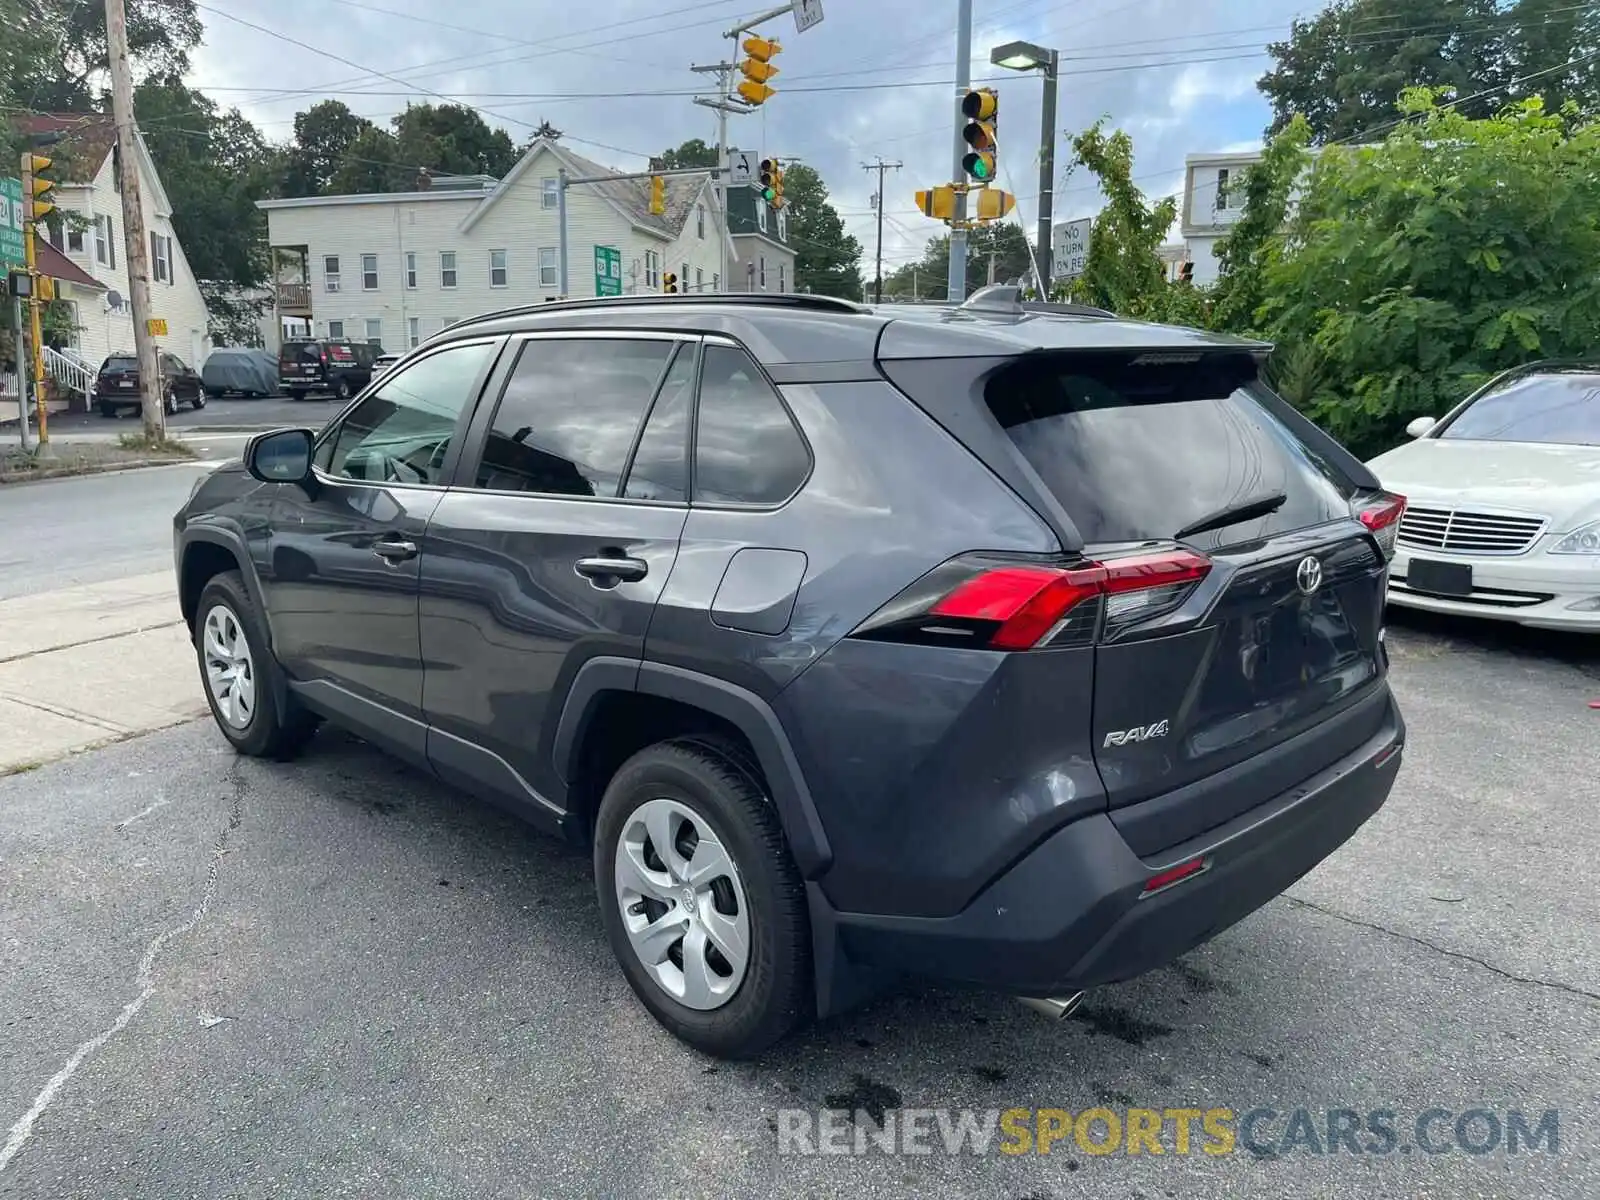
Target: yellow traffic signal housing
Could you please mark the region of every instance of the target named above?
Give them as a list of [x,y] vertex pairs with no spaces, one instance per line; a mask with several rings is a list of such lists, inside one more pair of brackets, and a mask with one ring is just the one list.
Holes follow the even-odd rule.
[[778,93],[768,84],[780,71],[771,61],[783,48],[775,39],[765,39],[753,36],[743,40],[742,47],[747,56],[737,67],[745,79],[739,82],[735,90],[738,96],[751,106],[758,106]]
[[976,219],[983,221],[1002,219],[1011,212],[1015,205],[1015,196],[1009,193],[995,188],[973,189],[973,194],[977,199],[977,208]]
[[970,89],[963,98],[961,112],[967,120],[963,130],[963,139],[972,149],[964,156],[962,165],[965,172],[973,178],[986,183],[992,181],[996,174],[998,94],[992,89]]
[[762,159],[759,165],[760,198],[769,205],[773,203],[777,196],[777,185],[779,173],[778,161],[773,158]]
[[665,293],[674,294],[679,292],[679,283],[678,276],[674,273],[668,272],[663,275],[663,290]]
[[773,159],[773,190],[774,194],[771,203],[774,209],[781,209],[784,205],[784,173],[780,160]]
[[33,198],[33,220],[37,222],[56,208],[50,196],[57,181],[44,173],[52,167],[53,160],[46,156],[29,153],[27,159],[28,183],[24,186]]
[[42,275],[38,278],[37,299],[47,302],[56,299],[55,281],[51,276]]
[[943,220],[954,219],[956,204],[956,191],[951,185],[941,185],[929,190],[920,190],[915,193],[918,208],[927,216]]
[[649,212],[653,215],[663,215],[665,211],[665,179],[661,176],[651,176],[650,181],[650,189]]

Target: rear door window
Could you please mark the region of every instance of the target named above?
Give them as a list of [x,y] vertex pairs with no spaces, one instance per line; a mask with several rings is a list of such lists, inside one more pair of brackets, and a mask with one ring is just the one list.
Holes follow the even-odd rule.
[[1340,475],[1259,404],[1255,360],[1242,355],[1087,354],[1030,358],[1001,371],[986,385],[986,400],[992,413],[1089,543],[1121,543],[1171,539],[1185,527],[1237,505],[1281,493],[1283,501],[1273,512],[1185,538],[1208,549],[1315,525],[1350,515],[1349,488]]
[[532,338],[524,344],[489,428],[475,480],[479,488],[579,497],[615,498],[647,409],[666,373],[676,342],[666,339],[592,338]]
[[811,470],[808,448],[776,392],[749,355],[733,346],[707,344],[704,351],[695,434],[694,498],[698,504],[779,505],[797,491]]

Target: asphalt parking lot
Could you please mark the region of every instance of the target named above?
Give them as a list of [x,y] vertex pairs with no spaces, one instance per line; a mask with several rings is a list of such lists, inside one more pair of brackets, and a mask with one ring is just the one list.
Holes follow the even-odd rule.
[[[1351,843],[1282,898],[1170,969],[1092,995],[1077,1017],[1056,1025],[1001,997],[914,987],[796,1037],[756,1064],[717,1064],[676,1044],[640,1009],[614,966],[598,920],[587,861],[348,739],[325,731],[300,763],[238,760],[206,722],[158,733],[0,781],[0,1197],[982,1196],[987,1197],[1592,1197],[1600,1194],[1600,891],[1592,875],[1600,850],[1600,646],[1470,625],[1406,619],[1390,627],[1393,676],[1411,730],[1404,771],[1389,804]],[[807,1155],[779,1153],[779,1120],[824,1108],[1272,1109],[1250,1151],[1090,1155],[1065,1139],[1048,1154]],[[1517,1153],[1412,1146],[1414,1117],[1430,1109],[1559,1114],[1559,1143]],[[1354,1154],[1286,1134],[1299,1108],[1325,1128],[1328,1109],[1393,1110],[1401,1134],[1391,1154]]]

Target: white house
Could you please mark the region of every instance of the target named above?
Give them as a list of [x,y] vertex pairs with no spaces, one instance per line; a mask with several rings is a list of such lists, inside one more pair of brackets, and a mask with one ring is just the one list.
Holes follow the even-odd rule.
[[[535,141],[502,181],[482,176],[434,178],[420,191],[263,200],[276,269],[276,309],[281,329],[381,344],[389,352],[409,349],[453,322],[496,309],[560,297],[558,172],[563,166],[572,178],[616,175],[550,140]],[[661,293],[666,275],[676,273],[681,291],[723,291],[723,255],[734,272],[739,255],[720,220],[709,176],[668,177],[664,215],[650,214],[648,179],[611,179],[568,187],[568,296],[600,295],[597,271],[609,270],[607,294]]]
[[[58,133],[61,140],[39,151],[52,159],[57,180],[54,199],[59,213],[80,215],[87,227],[72,228],[63,220],[39,247],[39,269],[56,280],[58,298],[70,306],[72,320],[66,346],[94,368],[109,354],[132,351],[134,338],[115,128],[110,116],[93,113],[56,113],[22,117],[15,123],[23,135]],[[210,350],[207,308],[172,225],[173,208],[142,137],[136,137],[143,216],[148,238],[152,316],[166,321],[167,333],[155,339],[161,349],[198,368]]]
[[1181,235],[1188,249],[1189,259],[1194,264],[1193,283],[1214,284],[1220,275],[1215,250],[1217,243],[1243,215],[1245,171],[1263,158],[1260,151],[1190,154],[1186,159],[1185,183],[1180,214]]

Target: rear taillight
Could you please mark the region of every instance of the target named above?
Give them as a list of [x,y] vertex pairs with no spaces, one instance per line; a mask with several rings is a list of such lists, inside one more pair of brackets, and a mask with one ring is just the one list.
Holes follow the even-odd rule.
[[853,636],[884,640],[967,646],[1006,650],[1090,645],[1105,632],[1167,612],[1181,604],[1211,569],[1211,560],[1189,549],[1175,549],[1064,565],[1004,562],[979,554],[953,559],[922,578],[860,626]]
[[1391,493],[1383,492],[1364,497],[1356,513],[1362,523],[1374,537],[1386,560],[1392,559],[1401,518],[1404,512],[1406,503],[1405,497]]

